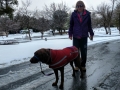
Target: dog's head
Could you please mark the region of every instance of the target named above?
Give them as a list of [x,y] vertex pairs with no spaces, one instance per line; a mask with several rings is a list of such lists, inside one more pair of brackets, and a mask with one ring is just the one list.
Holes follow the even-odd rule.
[[49,49],[45,49],[44,48],[37,50],[34,54],[34,55],[30,60],[31,63],[36,63],[40,62],[48,64],[46,63],[49,61],[50,57],[50,53]]

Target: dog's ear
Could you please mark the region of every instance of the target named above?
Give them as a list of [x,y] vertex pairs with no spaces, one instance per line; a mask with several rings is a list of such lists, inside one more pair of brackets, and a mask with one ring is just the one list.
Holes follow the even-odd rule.
[[46,49],[42,48],[43,49],[39,49],[39,50],[35,52],[35,55],[39,58],[42,63],[46,63],[48,60],[50,56],[49,51],[50,50]]

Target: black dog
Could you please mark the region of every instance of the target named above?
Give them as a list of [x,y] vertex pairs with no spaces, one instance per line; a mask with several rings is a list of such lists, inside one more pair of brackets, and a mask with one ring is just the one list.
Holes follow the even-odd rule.
[[68,47],[61,50],[62,49],[58,50],[60,49],[56,50],[52,49],[44,49],[44,48],[37,50],[34,54],[34,55],[30,60],[31,63],[38,63],[39,61],[43,63],[47,63],[45,64],[49,65],[49,67],[53,69],[55,74],[56,80],[52,85],[53,86],[57,86],[58,81],[59,79],[58,74],[58,70],[60,70],[61,74],[61,83],[59,87],[61,89],[63,88],[64,84],[64,66],[70,62],[71,67],[72,65],[73,74],[71,75],[75,76],[75,72],[73,64],[73,60],[75,64],[75,65],[79,67],[77,68],[79,68],[81,72],[81,76],[80,76],[82,79],[83,75],[83,74],[81,66],[81,59],[77,48],[73,46],[72,47]]

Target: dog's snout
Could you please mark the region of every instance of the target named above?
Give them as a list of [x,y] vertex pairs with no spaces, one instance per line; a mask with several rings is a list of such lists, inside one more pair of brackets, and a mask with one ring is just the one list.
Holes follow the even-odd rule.
[[33,61],[33,56],[30,60],[31,64]]
[[31,63],[38,63],[38,59],[37,61],[33,56],[30,60]]

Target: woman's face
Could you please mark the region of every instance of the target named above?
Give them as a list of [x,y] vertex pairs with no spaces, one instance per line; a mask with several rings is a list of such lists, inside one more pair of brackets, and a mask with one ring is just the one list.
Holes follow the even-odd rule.
[[79,12],[83,12],[84,8],[84,5],[82,4],[78,4],[76,7],[78,11]]

